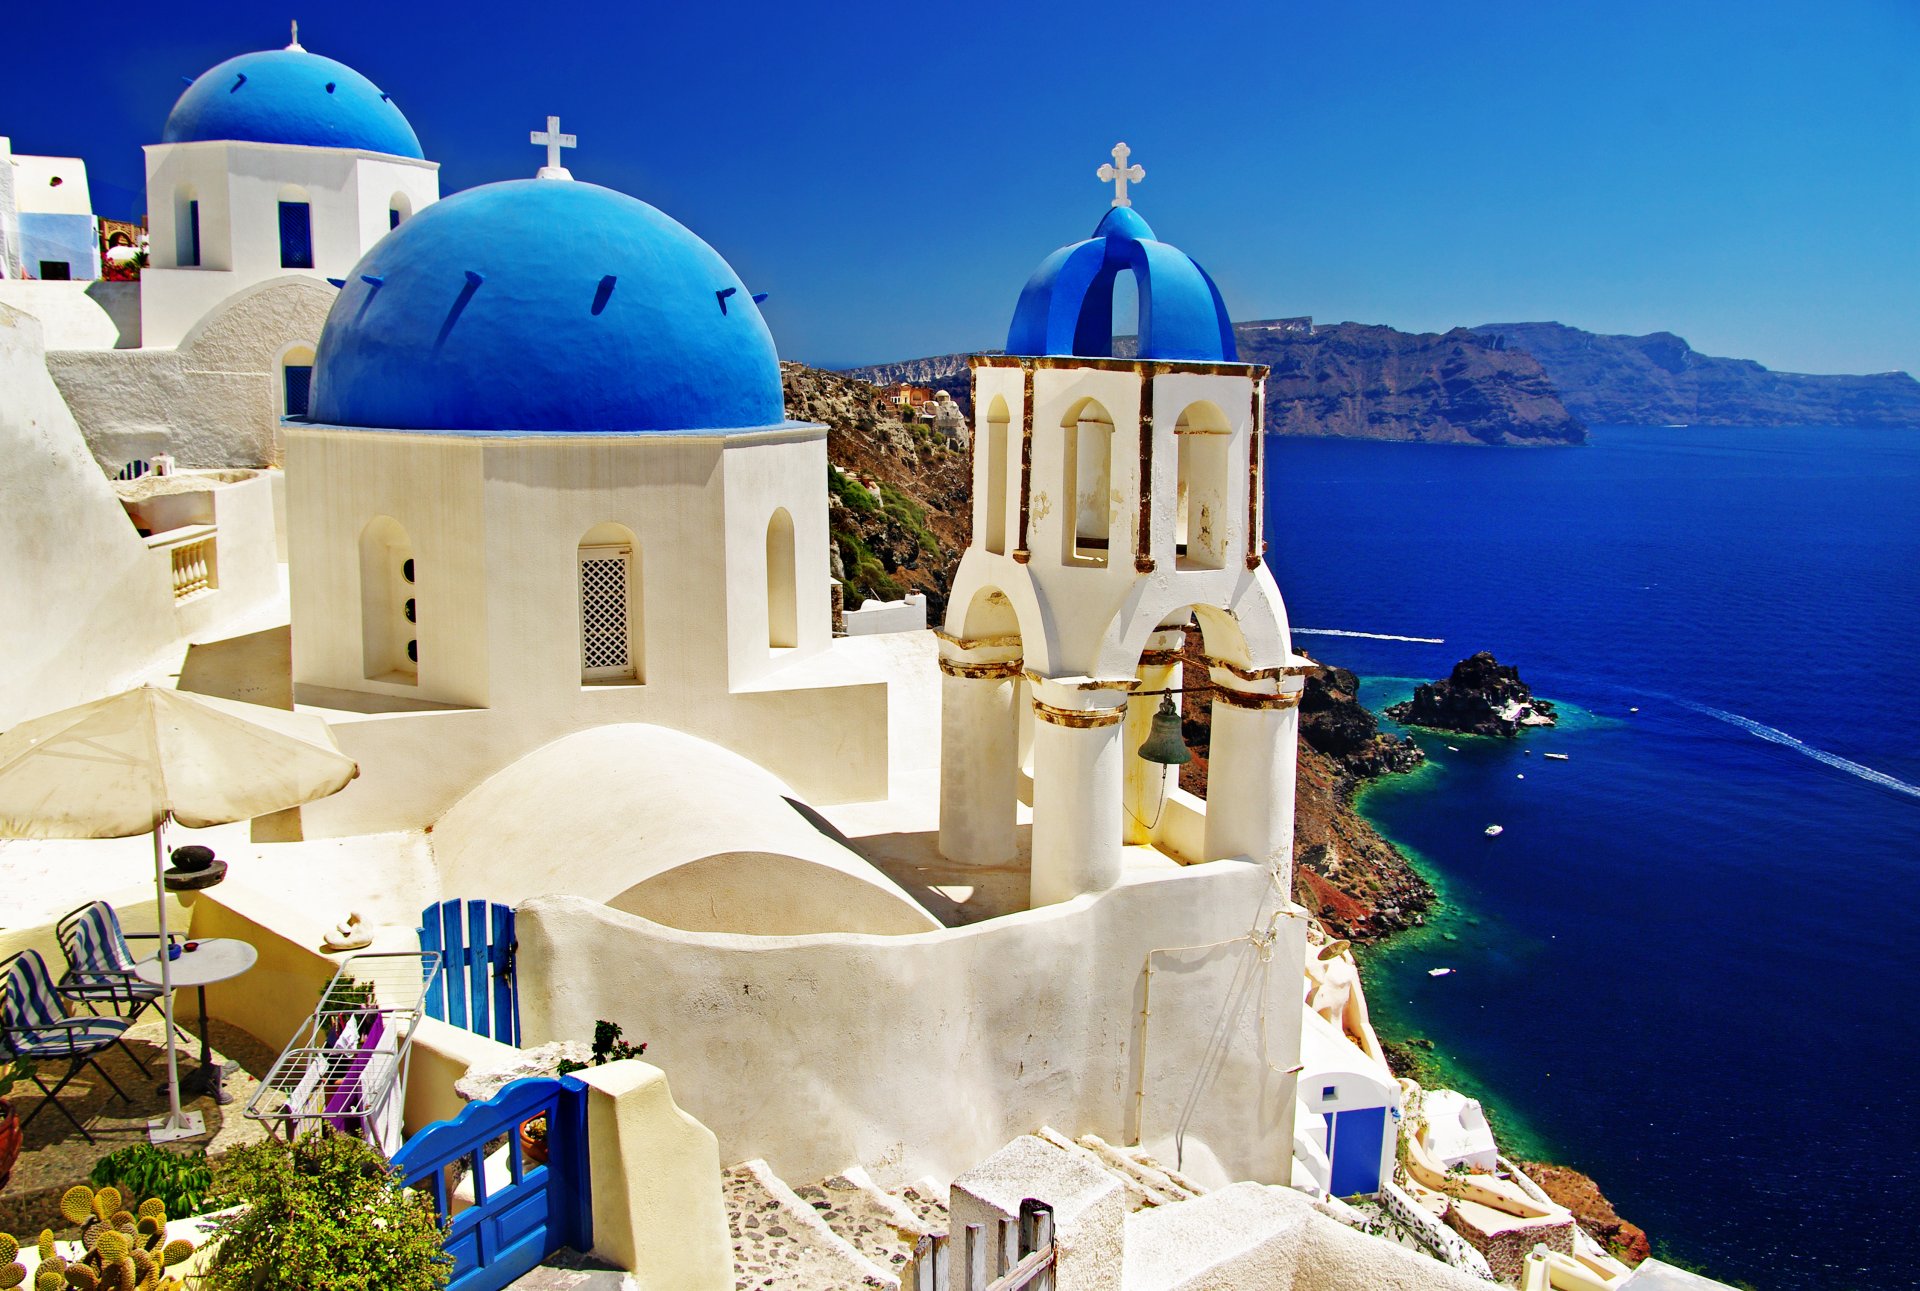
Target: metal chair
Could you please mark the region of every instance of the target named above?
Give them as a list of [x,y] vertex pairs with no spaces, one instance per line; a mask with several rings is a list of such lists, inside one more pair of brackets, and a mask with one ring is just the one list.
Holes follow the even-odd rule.
[[56,987],[41,955],[30,948],[0,962],[0,1051],[35,1063],[60,1060],[68,1062],[67,1071],[50,1089],[35,1069],[30,1077],[46,1099],[21,1121],[23,1130],[49,1102],[56,1107],[90,1143],[95,1141],[84,1125],[58,1099],[59,1094],[83,1068],[90,1065],[124,1102],[132,1102],[96,1059],[99,1054],[120,1040],[132,1022],[126,1018],[88,1015],[67,1016],[61,1003],[62,991]]
[[[98,899],[68,913],[56,923],[56,936],[68,962],[68,969],[56,985],[63,996],[89,1006],[90,1011],[98,1013],[102,1004],[131,1024],[163,995],[161,986],[139,979],[134,969],[136,959],[128,944],[131,939],[159,941],[159,933],[124,934],[113,906]],[[145,1074],[149,1071],[144,1061],[121,1041],[121,1048]]]

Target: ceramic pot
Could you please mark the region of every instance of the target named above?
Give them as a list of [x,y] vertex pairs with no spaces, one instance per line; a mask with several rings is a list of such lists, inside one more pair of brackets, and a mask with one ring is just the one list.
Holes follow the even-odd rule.
[[20,1118],[9,1101],[0,1098],[0,1188],[4,1188],[22,1150],[23,1140],[23,1131]]
[[519,1129],[519,1135],[523,1161],[529,1166],[546,1164],[548,1160],[548,1143],[544,1132],[537,1137],[529,1133],[529,1126],[539,1125],[543,1131],[546,1127],[545,1117],[541,1116],[522,1123]]

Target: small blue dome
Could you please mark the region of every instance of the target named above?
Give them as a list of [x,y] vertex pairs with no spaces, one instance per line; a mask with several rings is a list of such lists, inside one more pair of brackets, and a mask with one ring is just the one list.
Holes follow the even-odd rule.
[[364,76],[339,62],[294,48],[248,53],[224,61],[197,78],[178,99],[165,124],[161,139],[167,143],[225,140],[355,149],[422,160],[423,153],[415,132],[399,109]]
[[645,202],[606,188],[571,180],[535,179],[488,184],[429,205],[373,246],[347,279],[318,341],[309,421],[346,426],[460,432],[708,431],[771,427],[785,421],[780,371],[773,339],[750,293],[724,259],[689,230]]
[[1139,307],[1139,357],[1144,359],[1236,362],[1237,352],[1232,325],[1217,287],[1197,263],[1174,246],[1156,240],[1149,224],[1130,207],[1112,207],[1089,239],[1059,249],[1042,262],[1022,291],[1009,332],[1006,349],[1009,354],[1113,357],[1113,285],[1118,273],[1129,270],[1135,274]]

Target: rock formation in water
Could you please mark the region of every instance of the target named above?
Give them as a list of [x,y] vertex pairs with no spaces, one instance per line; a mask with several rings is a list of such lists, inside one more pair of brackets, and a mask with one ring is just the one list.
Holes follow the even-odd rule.
[[1386,716],[1399,723],[1459,733],[1513,738],[1526,726],[1552,726],[1557,718],[1552,702],[1536,699],[1513,666],[1499,664],[1491,653],[1483,651],[1457,663],[1447,679],[1418,685],[1411,700],[1386,708]]
[[1635,425],[1874,426],[1920,428],[1920,382],[1902,371],[1865,375],[1814,375],[1774,372],[1753,361],[1708,356],[1693,350],[1683,338],[1665,331],[1639,336],[1597,334],[1552,322],[1483,325],[1470,330],[1493,345],[1531,354],[1546,372],[1570,412],[1591,424]]

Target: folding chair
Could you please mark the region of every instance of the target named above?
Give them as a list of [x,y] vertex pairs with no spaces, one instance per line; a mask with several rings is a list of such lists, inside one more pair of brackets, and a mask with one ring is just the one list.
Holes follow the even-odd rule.
[[[128,944],[129,939],[159,940],[159,933],[124,934],[113,907],[104,901],[93,901],[63,916],[56,926],[56,936],[68,961],[68,968],[57,984],[61,995],[87,1005],[96,1014],[103,1004],[131,1024],[163,995],[161,986],[141,980],[134,971],[135,958]],[[121,1040],[120,1047],[144,1073],[149,1071],[144,1061]]]
[[28,949],[0,962],[0,1052],[27,1059],[34,1063],[63,1060],[69,1064],[66,1072],[50,1089],[35,1069],[31,1077],[46,1099],[21,1121],[23,1130],[49,1102],[56,1107],[91,1144],[95,1140],[85,1127],[58,1099],[58,1095],[85,1066],[92,1066],[124,1103],[132,1101],[98,1062],[96,1056],[119,1040],[131,1024],[127,1018],[84,1015],[69,1018],[62,1009],[60,995],[39,952]]

